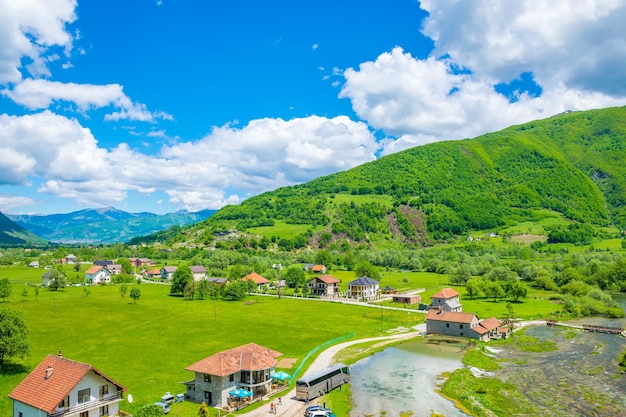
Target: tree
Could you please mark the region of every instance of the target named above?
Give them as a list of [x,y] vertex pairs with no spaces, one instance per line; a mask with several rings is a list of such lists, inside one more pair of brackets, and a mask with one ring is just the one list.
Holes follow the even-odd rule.
[[11,294],[12,290],[12,286],[10,280],[7,278],[1,278],[0,281],[0,298],[3,298],[5,303],[7,299]]
[[127,258],[121,258],[117,261],[121,266],[122,273],[127,274],[133,274],[133,268],[131,263],[129,259]]
[[224,288],[223,299],[230,301],[243,300],[246,296],[246,292],[248,287],[246,281],[234,281],[228,285]]
[[528,291],[527,285],[518,280],[506,282],[505,287],[507,296],[512,298],[516,302],[521,298],[526,298]]
[[192,278],[186,285],[184,291],[184,296],[193,301],[194,297],[196,290],[196,281]]
[[198,283],[196,290],[196,292],[198,299],[203,300],[209,295],[210,287],[209,289],[210,284],[209,284],[208,280],[204,279]]
[[24,301],[28,295],[28,290],[26,286],[22,289],[21,295],[23,299]]
[[127,284],[122,284],[119,289],[120,295],[123,301],[127,293],[128,289],[129,288],[125,285]]
[[206,403],[206,402],[202,402],[199,408],[198,412],[198,416],[201,417],[210,417],[209,408]]
[[30,346],[28,340],[28,329],[23,319],[21,312],[2,308],[0,311],[0,370],[6,357],[18,357],[23,358],[30,354]]
[[133,301],[133,303],[136,303],[141,297],[141,291],[139,288],[135,287],[136,288],[132,288],[130,292],[130,297]]
[[65,288],[67,279],[63,273],[57,269],[53,269],[50,271],[48,287],[50,291],[54,291]]
[[457,285],[465,285],[470,278],[472,277],[471,272],[471,267],[467,264],[461,264],[453,270],[450,276],[450,283]]
[[382,275],[377,267],[373,265],[367,260],[363,260],[357,265],[355,269],[355,273],[356,277],[368,277],[377,280],[382,280]]
[[306,275],[302,268],[296,266],[292,266],[287,269],[283,275],[283,278],[288,286],[292,288],[300,288],[306,286]]
[[147,405],[141,408],[136,414],[137,417],[162,417],[163,415],[163,410],[159,407],[155,405],[151,404],[152,405]]
[[172,285],[170,289],[171,294],[183,293],[189,282],[193,280],[193,275],[189,266],[187,265],[179,266],[173,274],[172,281]]

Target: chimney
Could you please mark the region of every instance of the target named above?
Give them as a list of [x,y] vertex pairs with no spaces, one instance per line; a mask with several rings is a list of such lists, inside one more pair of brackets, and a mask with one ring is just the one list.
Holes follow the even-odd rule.
[[63,355],[62,350],[59,350],[58,356],[59,358],[63,358]]
[[45,370],[45,375],[44,379],[49,379],[52,375],[54,371],[54,368],[50,366],[48,366]]

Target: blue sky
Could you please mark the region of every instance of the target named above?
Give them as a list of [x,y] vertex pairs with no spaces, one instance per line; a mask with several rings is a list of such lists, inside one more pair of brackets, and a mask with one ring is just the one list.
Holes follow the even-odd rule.
[[180,210],[216,209],[281,186],[296,184],[349,168],[404,149],[441,140],[462,139],[566,111],[626,105],[626,36],[621,29],[626,18],[626,1],[467,1],[445,2],[404,0],[378,1],[231,1],[149,0],[92,2],[69,0],[0,0],[0,212],[15,214],[64,213],[88,207],[114,206],[125,211],[164,213]]

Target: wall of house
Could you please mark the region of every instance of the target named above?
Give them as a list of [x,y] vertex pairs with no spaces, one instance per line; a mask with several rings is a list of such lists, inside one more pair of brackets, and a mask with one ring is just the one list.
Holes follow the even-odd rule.
[[47,413],[26,404],[22,403],[18,401],[13,401],[13,417],[20,417],[20,412],[22,417],[47,417]]
[[[240,381],[240,372],[236,372],[234,375],[234,380],[230,382],[230,376],[221,377],[215,375],[211,375],[211,382],[205,382],[203,373],[195,373],[195,392],[192,397],[194,402],[200,403],[206,401],[208,406],[226,406],[230,390],[236,389],[237,385]],[[211,403],[205,396],[205,392],[211,392],[212,394]]]
[[427,320],[427,334],[438,334],[451,336],[458,337],[462,337],[474,339],[480,339],[480,335],[472,330],[471,324],[465,323],[458,323],[445,321]]

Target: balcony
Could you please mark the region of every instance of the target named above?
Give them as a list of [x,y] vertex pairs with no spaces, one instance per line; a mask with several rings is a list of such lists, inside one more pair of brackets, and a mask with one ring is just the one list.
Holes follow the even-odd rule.
[[60,417],[72,414],[76,414],[114,403],[120,401],[123,397],[123,391],[118,391],[118,392],[111,394],[85,402],[77,404],[71,407],[67,408],[60,409],[53,413],[48,414],[48,417]]

